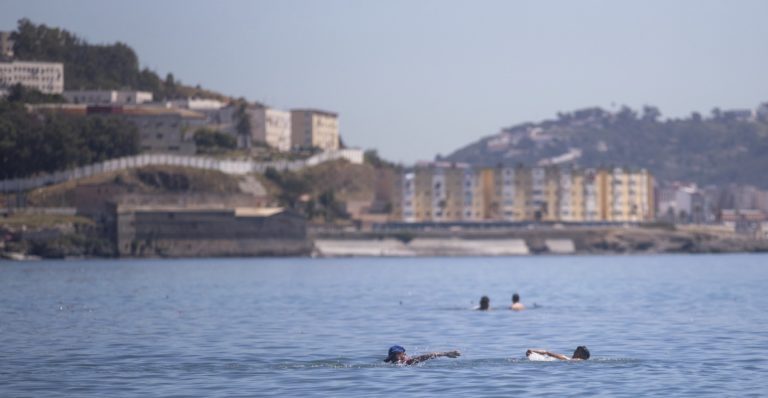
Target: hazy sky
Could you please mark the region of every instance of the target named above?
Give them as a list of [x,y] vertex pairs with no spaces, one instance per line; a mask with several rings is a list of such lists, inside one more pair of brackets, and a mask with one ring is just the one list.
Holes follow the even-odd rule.
[[169,71],[185,83],[198,84],[227,94],[265,102],[278,108],[313,107],[340,112],[341,133],[347,145],[378,149],[386,158],[408,163],[448,153],[483,136],[495,133],[503,126],[553,117],[556,113],[591,106],[613,107],[624,103],[637,109],[645,104],[657,105],[666,117],[686,116],[692,111],[707,113],[713,108],[751,108],[768,99],[768,1],[570,1],[415,1],[308,1],[116,1],[0,0],[0,30],[12,30],[21,17],[70,30],[93,43],[125,42],[136,50],[142,63],[164,76]]

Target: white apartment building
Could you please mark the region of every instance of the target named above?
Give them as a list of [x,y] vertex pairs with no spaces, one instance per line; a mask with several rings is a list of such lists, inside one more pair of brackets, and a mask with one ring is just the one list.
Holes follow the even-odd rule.
[[265,106],[257,106],[248,109],[247,112],[250,119],[251,129],[251,139],[253,143],[263,143],[280,151],[287,151],[291,150],[292,136],[291,132],[292,120],[291,112],[270,108]]
[[598,189],[599,183],[597,177],[597,172],[594,170],[588,170],[585,172],[584,185],[584,221],[596,221],[600,220]]
[[531,169],[531,194],[531,198],[529,210],[530,215],[536,218],[542,217],[545,212],[547,202],[546,169],[538,167]]
[[100,105],[133,105],[147,103],[153,101],[153,93],[144,91],[110,90],[68,90],[63,92],[63,95],[68,102],[77,104]]
[[193,98],[184,99],[168,101],[167,104],[171,107],[183,109],[187,109],[195,111],[212,110],[217,110],[222,108],[228,105],[221,101],[213,99]]
[[35,89],[46,94],[61,94],[64,90],[64,69],[62,63],[48,62],[14,61],[10,62],[0,62],[0,90],[6,90],[12,86],[20,84],[26,87]]
[[559,204],[559,210],[560,218],[564,221],[573,221],[575,212],[572,193],[574,188],[573,185],[572,171],[569,169],[563,169],[560,173],[560,187],[559,187],[561,194]]
[[339,129],[338,114],[332,112],[310,109],[296,109],[291,111],[291,146],[301,148],[319,148],[323,150],[335,150],[339,148]]
[[516,221],[515,211],[516,181],[515,169],[510,167],[504,167],[501,171],[501,215],[504,221]]
[[415,173],[409,172],[404,174],[401,183],[401,187],[402,196],[401,201],[403,222],[414,222],[417,220],[414,216],[415,212],[414,208],[415,196]]
[[463,197],[461,214],[464,221],[474,221],[482,219],[480,211],[482,208],[483,201],[482,192],[480,185],[480,179],[478,174],[471,168],[465,168],[463,175],[462,191]]
[[432,220],[437,221],[444,221],[446,214],[445,215],[447,204],[445,169],[441,168],[436,168],[433,173],[432,178],[432,201],[431,205],[432,211]]

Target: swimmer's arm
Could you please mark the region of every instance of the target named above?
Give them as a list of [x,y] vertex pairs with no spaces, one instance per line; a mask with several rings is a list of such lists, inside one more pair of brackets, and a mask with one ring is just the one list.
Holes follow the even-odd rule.
[[441,352],[435,352],[424,354],[414,357],[410,358],[407,362],[408,366],[414,364],[428,360],[440,357],[444,357],[455,358],[461,355],[459,351],[455,351]]
[[568,360],[569,358],[561,354],[551,352],[543,350],[529,349],[526,353],[526,357],[530,355],[532,353],[536,353],[542,355],[548,356],[561,360]]

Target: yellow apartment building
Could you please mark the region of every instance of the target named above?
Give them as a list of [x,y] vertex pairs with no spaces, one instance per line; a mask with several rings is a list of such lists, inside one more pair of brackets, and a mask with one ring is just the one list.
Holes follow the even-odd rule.
[[397,197],[393,210],[393,219],[407,222],[512,221],[585,222],[635,222],[650,221],[655,218],[653,195],[653,177],[646,170],[634,171],[620,168],[610,169],[586,169],[562,168],[555,166],[528,168],[519,166],[515,167],[473,168],[466,165],[443,162],[422,163],[403,174],[398,182]]

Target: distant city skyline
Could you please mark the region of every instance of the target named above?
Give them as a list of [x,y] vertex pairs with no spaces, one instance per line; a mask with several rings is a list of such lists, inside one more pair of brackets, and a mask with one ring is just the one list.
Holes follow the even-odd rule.
[[239,1],[217,2],[192,1],[134,2],[4,0],[0,6],[0,30],[13,30],[20,18],[68,30],[92,43],[124,42],[136,50],[141,64],[163,75],[170,72],[183,82],[284,109],[311,107],[339,112],[341,136],[347,145],[376,149],[387,159],[408,163],[444,155],[512,124],[554,118],[556,114],[596,105],[611,110],[625,104],[638,110],[644,105],[658,106],[664,117],[684,117],[695,111],[708,115],[711,109],[753,108],[768,99],[768,26],[764,23],[768,2],[760,1],[578,1],[418,1],[363,2],[348,0],[320,1]]

